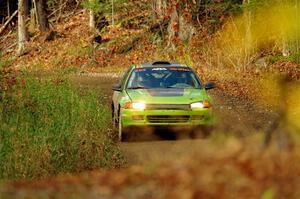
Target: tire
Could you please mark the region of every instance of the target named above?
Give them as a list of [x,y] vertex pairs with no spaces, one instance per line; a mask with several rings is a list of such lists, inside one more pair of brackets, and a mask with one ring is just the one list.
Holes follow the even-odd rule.
[[213,126],[198,126],[194,128],[190,134],[190,138],[194,139],[201,138],[199,139],[203,138],[202,139],[206,138],[210,136],[214,128]]
[[122,121],[121,114],[119,114],[118,125],[118,140],[121,142],[126,141],[127,135],[125,130],[122,124]]
[[113,112],[112,117],[112,133],[111,137],[113,141],[117,142],[118,140],[118,121],[115,115],[114,114]]

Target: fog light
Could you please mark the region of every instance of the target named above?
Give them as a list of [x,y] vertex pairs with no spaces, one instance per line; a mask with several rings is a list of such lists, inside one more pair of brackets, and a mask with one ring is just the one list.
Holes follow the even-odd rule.
[[133,118],[131,119],[136,120],[144,120],[144,116],[142,115],[135,115],[131,117]]
[[203,120],[204,118],[204,116],[202,115],[193,115],[192,118],[192,120]]

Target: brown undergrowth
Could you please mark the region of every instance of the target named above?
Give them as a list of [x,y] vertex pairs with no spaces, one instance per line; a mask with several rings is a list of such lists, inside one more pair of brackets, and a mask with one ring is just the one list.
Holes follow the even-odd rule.
[[81,174],[78,176],[65,176],[32,182],[27,181],[11,183],[2,188],[2,197],[7,199],[12,198],[74,198],[97,198],[101,197],[108,198],[262,198],[266,199],[273,198],[298,198],[300,193],[297,188],[300,184],[299,177],[299,163],[300,159],[298,146],[295,150],[288,153],[282,153],[273,148],[266,151],[262,151],[259,145],[259,137],[253,138],[246,141],[237,140],[233,138],[228,139],[220,145],[215,141],[204,143],[202,152],[195,154],[191,154],[190,157],[159,165],[135,166],[125,169],[109,171],[97,171]]

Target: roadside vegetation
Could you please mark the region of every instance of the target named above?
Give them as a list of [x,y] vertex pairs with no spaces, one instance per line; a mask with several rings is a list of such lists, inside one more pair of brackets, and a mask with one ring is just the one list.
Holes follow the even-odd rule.
[[0,70],[0,175],[0,179],[25,179],[40,178],[65,173],[77,172],[99,168],[114,168],[122,165],[122,157],[117,147],[107,136],[107,132],[110,122],[110,113],[108,109],[101,101],[101,95],[89,90],[80,91],[73,86],[67,76],[60,74],[34,75],[26,71],[14,71],[4,66]]
[[138,166],[112,171],[97,171],[84,173],[76,176],[61,176],[53,179],[42,180],[31,182],[18,182],[10,183],[4,190],[2,197],[6,199],[49,198],[65,199],[94,197],[97,198],[130,198],[134,199],[145,198],[156,198],[160,199],[171,198],[256,198],[266,199],[287,198],[299,198],[300,194],[298,187],[300,186],[299,148],[293,151],[279,153],[275,147],[270,148],[269,150],[263,151],[261,147],[261,136],[256,135],[246,139],[237,139],[232,137],[224,139],[222,135],[214,137],[207,142],[199,142],[197,146],[198,150],[194,153],[190,153],[189,156],[171,161],[167,161],[160,164],[151,164]]

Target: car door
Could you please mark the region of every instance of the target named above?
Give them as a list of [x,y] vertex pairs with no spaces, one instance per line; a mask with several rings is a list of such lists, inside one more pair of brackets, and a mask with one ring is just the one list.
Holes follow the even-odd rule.
[[[112,89],[114,90],[112,99],[113,103],[113,112],[115,117],[117,118],[117,115],[119,111],[119,106],[121,98],[126,94],[124,90],[126,85],[127,80],[129,76],[131,73],[133,66],[132,66],[123,74],[123,78],[122,76],[121,81]],[[116,88],[118,87],[119,89]]]

